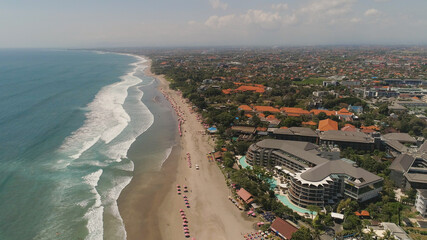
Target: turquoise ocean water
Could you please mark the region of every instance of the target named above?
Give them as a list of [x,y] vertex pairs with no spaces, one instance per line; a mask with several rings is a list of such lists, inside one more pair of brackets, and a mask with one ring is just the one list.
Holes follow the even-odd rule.
[[[0,50],[0,239],[125,239],[126,235],[116,202],[122,189],[131,181],[134,163],[127,156],[127,151],[138,136],[145,132],[154,122],[154,116],[141,100],[143,96],[143,86],[152,84],[154,79],[144,76],[143,72],[145,59],[123,55],[82,51],[42,50]],[[107,227],[109,234],[105,234]]]

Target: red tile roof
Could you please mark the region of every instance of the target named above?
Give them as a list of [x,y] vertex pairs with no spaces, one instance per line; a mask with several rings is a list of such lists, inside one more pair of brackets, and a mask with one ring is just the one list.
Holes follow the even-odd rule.
[[265,92],[265,88],[264,87],[252,86],[248,86],[244,85],[239,87],[238,88],[234,90],[237,91],[243,92],[247,91],[251,91],[259,93],[263,93]]
[[258,112],[264,112],[279,113],[280,111],[279,109],[269,106],[254,106],[254,110]]
[[240,189],[236,191],[236,192],[240,198],[248,204],[252,202],[253,200],[253,196],[243,188]]
[[222,91],[223,93],[228,95],[229,94],[230,94],[232,90],[230,89],[223,89]]
[[318,129],[321,131],[338,130],[338,124],[337,122],[330,119],[327,119],[319,121],[319,124]]
[[369,129],[377,131],[381,130],[379,128],[379,127],[372,125],[370,126],[361,126],[361,129]]
[[287,107],[284,107],[280,108],[280,110],[288,114],[288,115],[291,114],[308,115],[310,114],[310,112],[306,110],[299,108]]
[[317,123],[312,121],[307,121],[309,122],[302,122],[302,125],[317,126]]
[[344,108],[343,108],[341,109],[337,112],[337,115],[346,115],[350,116],[354,114],[350,112],[346,109]]
[[358,129],[354,126],[350,124],[345,124],[345,125],[342,129],[341,127],[341,131],[354,132],[358,131],[356,130]]
[[278,232],[280,235],[286,239],[292,239],[292,234],[299,230],[297,228],[288,222],[278,217],[275,217],[277,218],[273,221],[271,226],[270,227],[274,232]]
[[314,109],[309,112],[315,115],[317,115],[321,113],[322,112],[323,112],[328,116],[336,115],[336,112],[335,111],[323,110],[318,109]]
[[370,216],[369,212],[365,210],[363,210],[359,213],[357,210],[355,213],[356,216],[363,216],[367,217]]
[[247,111],[252,111],[252,108],[250,106],[246,105],[241,105],[237,108],[240,110]]

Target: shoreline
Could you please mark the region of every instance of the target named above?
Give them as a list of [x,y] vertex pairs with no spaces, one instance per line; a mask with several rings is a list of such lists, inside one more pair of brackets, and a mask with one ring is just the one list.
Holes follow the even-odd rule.
[[[157,89],[172,103],[174,108],[182,118],[182,137],[178,137],[177,143],[173,148],[171,153],[158,172],[139,172],[136,161],[134,176],[130,184],[123,190],[118,202],[121,215],[125,225],[128,239],[138,239],[142,236],[146,239],[189,239],[184,236],[181,217],[178,210],[183,208],[188,219],[190,238],[201,239],[209,239],[213,236],[217,239],[242,239],[242,234],[253,230],[254,219],[248,217],[234,206],[228,199],[230,191],[226,184],[225,178],[215,162],[208,162],[206,154],[213,150],[213,142],[208,135],[204,135],[205,130],[197,117],[181,94],[176,91],[169,89],[169,82],[161,75],[151,74],[151,59],[147,58],[149,62],[144,72],[148,76],[153,77],[159,82]],[[188,193],[182,193],[187,195],[190,208],[185,207],[183,195],[177,195],[176,185],[188,186]],[[191,156],[192,167],[190,168],[187,159],[187,153]],[[196,164],[200,165],[200,170],[194,169]]]

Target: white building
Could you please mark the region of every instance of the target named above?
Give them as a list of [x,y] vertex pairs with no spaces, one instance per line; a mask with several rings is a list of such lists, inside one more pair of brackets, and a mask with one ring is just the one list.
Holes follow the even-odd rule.
[[417,190],[417,198],[416,196],[415,206],[417,210],[423,217],[427,217],[426,208],[427,210],[427,189],[423,189],[421,190]]

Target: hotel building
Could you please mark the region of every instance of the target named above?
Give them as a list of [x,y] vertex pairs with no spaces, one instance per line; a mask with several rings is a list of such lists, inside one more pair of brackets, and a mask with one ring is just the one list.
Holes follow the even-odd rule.
[[341,159],[333,154],[320,152],[317,145],[306,142],[291,141],[283,140],[267,139],[251,145],[248,150],[246,157],[247,164],[256,165],[271,168],[278,166],[288,174],[290,179],[290,186],[288,192],[289,199],[295,204],[302,207],[306,207],[309,205],[315,205],[321,207],[329,204],[333,204],[344,198],[349,197],[361,202],[377,197],[382,189],[383,182],[382,178],[363,169],[358,167],[355,163],[347,159]]

